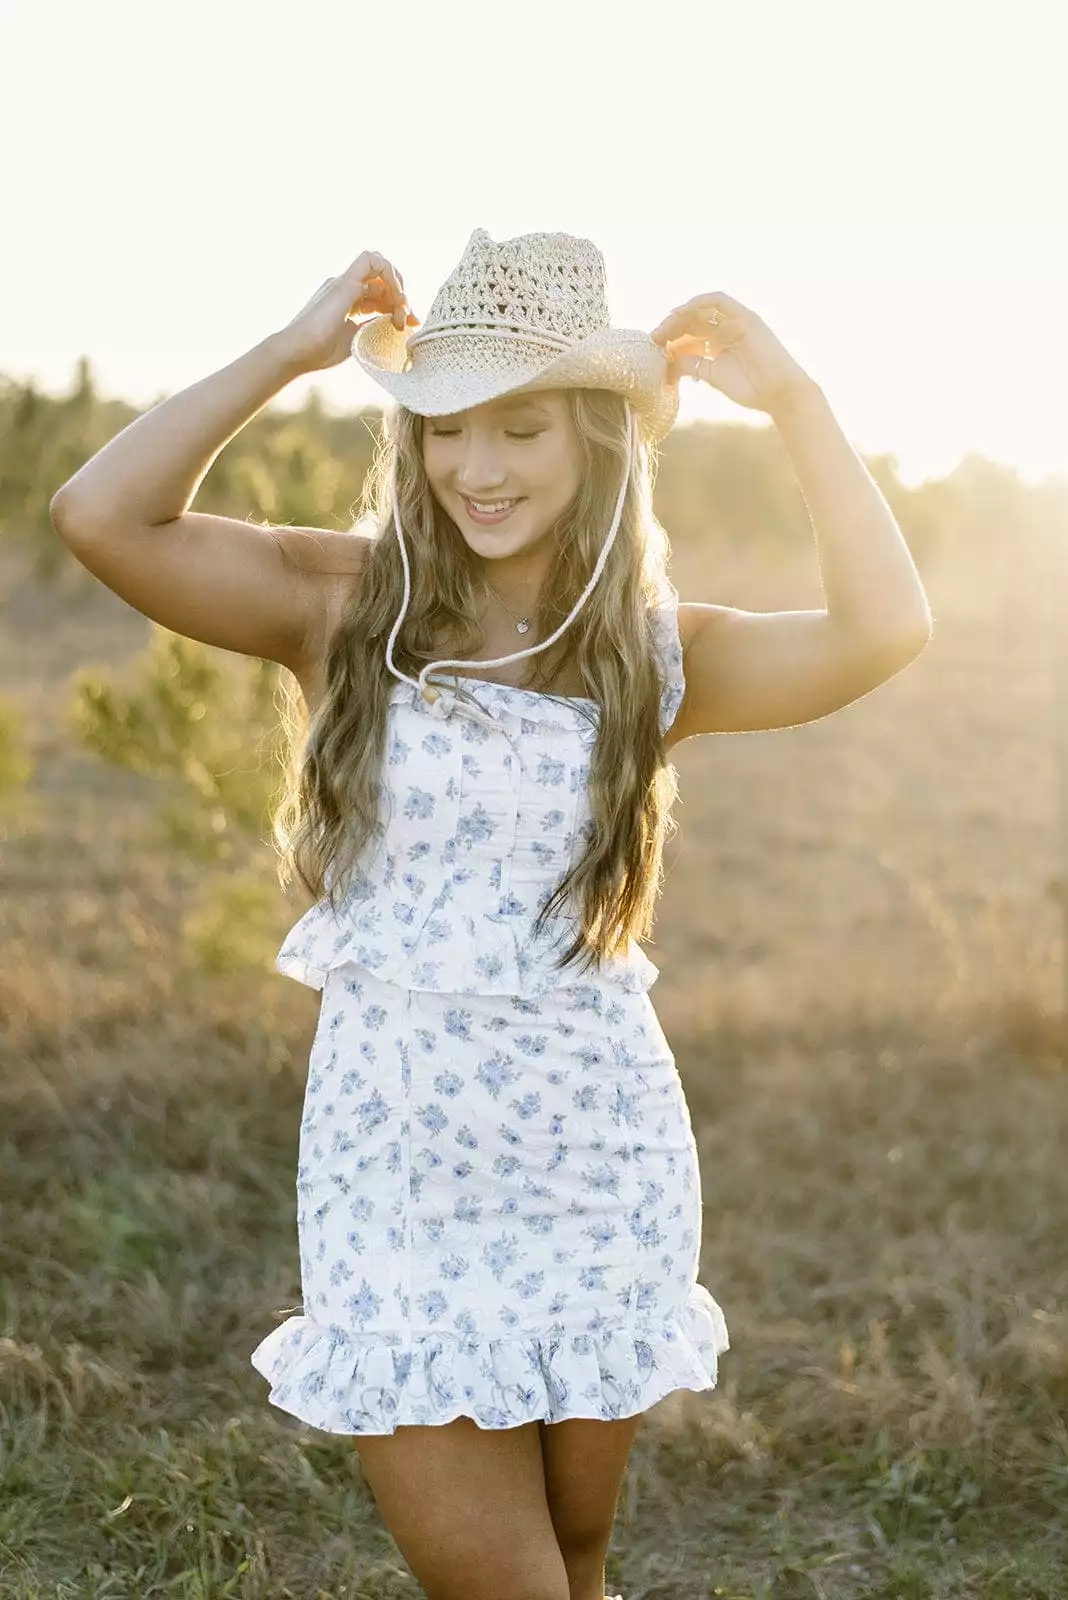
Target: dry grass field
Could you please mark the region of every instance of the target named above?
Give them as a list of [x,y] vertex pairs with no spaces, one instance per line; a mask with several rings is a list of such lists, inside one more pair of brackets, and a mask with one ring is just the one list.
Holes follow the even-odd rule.
[[[1020,528],[924,570],[936,637],[905,672],[835,716],[803,728],[692,741],[676,750],[681,798],[653,954],[663,974],[652,994],[683,1073],[701,1155],[704,1192],[702,1279],[724,1306],[733,1341],[714,1395],[674,1394],[646,1416],[627,1474],[607,1573],[627,1600],[949,1600],[1051,1600],[1068,1595],[1068,1158],[1062,911],[1067,845],[1059,815],[1057,748],[1068,718],[1053,645],[1068,593],[1039,530]],[[299,1291],[294,1182],[300,1099],[318,997],[273,973],[272,953],[303,906],[284,901],[266,843],[220,868],[159,845],[160,783],[80,751],[65,723],[70,674],[89,661],[121,675],[149,641],[151,626],[69,564],[44,585],[12,548],[0,556],[0,686],[21,720],[34,769],[3,801],[0,990],[3,1299],[0,1323],[0,1594],[7,1600],[413,1600],[419,1590],[378,1517],[351,1446],[272,1411],[247,1355]],[[811,547],[791,571],[717,567],[691,548],[675,553],[674,577],[684,597],[768,609],[821,603]],[[238,871],[263,889],[230,901],[234,966],[204,963],[204,897]]]

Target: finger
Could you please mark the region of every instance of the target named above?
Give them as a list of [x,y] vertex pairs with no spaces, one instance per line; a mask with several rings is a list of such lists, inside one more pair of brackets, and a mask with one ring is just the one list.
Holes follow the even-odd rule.
[[696,346],[699,353],[715,354],[729,343],[730,335],[725,323],[714,326],[706,322],[697,322],[692,316],[684,319],[680,318],[677,323],[666,320],[661,329],[655,331],[651,336],[660,347],[677,347],[684,351]]
[[692,315],[674,311],[666,316],[657,327],[652,331],[651,336],[655,342],[662,344],[685,335],[693,321]]
[[358,308],[361,313],[381,312],[390,312],[393,308],[393,301],[392,296],[385,285],[371,284],[359,292],[351,304],[350,310]]
[[382,264],[378,269],[379,275],[385,282],[392,303],[393,319],[395,326],[402,331],[406,321],[406,295],[396,270],[390,262],[384,258],[379,258]]
[[727,312],[719,302],[707,301],[698,305],[675,308],[664,318],[658,328],[701,328],[718,325],[711,321],[718,310],[720,323],[725,319]]
[[[358,316],[363,316],[373,320],[372,314],[378,315],[389,314],[396,327],[396,313],[391,303],[372,297],[362,296],[359,300],[349,307],[346,313],[349,320],[353,320]],[[419,326],[422,320],[409,308],[404,315],[404,327],[409,330]]]
[[405,310],[407,301],[402,279],[390,261],[378,251],[362,252],[350,266],[349,271],[361,282],[378,289],[384,301],[382,309],[392,313],[394,324],[402,330],[406,321]]
[[[383,292],[377,295],[363,295],[349,307],[346,314],[350,321],[357,316],[368,316],[372,313],[379,315],[388,314],[396,327],[396,311],[391,300],[386,299]],[[403,326],[409,330],[420,325],[421,320],[412,310],[406,309]]]
[[669,360],[666,381],[676,386],[683,377],[698,378],[702,376],[699,365],[702,358],[698,356],[678,356]]
[[722,291],[707,291],[694,296],[689,300],[673,308],[672,312],[700,311],[717,307],[725,314],[736,314],[744,312],[745,308],[741,303]]
[[700,337],[684,333],[677,336],[656,340],[670,359],[679,359],[690,355],[715,357],[726,347],[724,343],[717,344],[712,337]]
[[[663,337],[674,338],[686,331],[692,331],[704,337],[706,328],[711,329],[718,328],[731,317],[744,313],[745,308],[741,304],[721,292],[712,292],[696,298],[682,306],[674,308],[650,335],[659,343]],[[714,323],[709,320],[718,309],[720,314],[718,322]],[[710,336],[715,337],[714,331]]]

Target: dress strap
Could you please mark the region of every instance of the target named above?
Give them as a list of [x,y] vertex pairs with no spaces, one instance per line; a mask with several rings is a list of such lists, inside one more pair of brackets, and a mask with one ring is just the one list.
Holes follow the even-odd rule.
[[674,721],[683,700],[686,688],[683,666],[683,651],[678,622],[679,594],[673,584],[666,580],[659,602],[651,614],[653,639],[663,686],[660,703],[660,726],[662,735],[666,734]]

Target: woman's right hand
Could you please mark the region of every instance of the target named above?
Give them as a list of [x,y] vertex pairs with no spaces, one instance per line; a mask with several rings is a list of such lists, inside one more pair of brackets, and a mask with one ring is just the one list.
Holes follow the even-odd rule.
[[363,251],[340,276],[326,280],[302,309],[279,333],[278,338],[286,350],[288,358],[301,373],[324,370],[339,364],[350,355],[352,341],[361,324],[354,324],[350,318],[359,315],[390,313],[399,331],[420,321],[408,308],[402,276],[384,256],[374,251]]

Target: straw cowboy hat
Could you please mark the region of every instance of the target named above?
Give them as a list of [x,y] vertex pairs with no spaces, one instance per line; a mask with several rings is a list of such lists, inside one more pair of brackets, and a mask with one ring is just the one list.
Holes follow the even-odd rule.
[[[369,375],[403,406],[422,416],[445,416],[508,394],[569,387],[609,389],[625,396],[631,441],[641,432],[647,443],[658,443],[676,422],[679,386],[668,381],[669,358],[645,331],[612,328],[607,306],[604,259],[592,241],[562,233],[531,233],[497,243],[481,227],[472,233],[459,263],[438,290],[425,323],[415,331],[397,328],[386,313],[361,326],[351,344],[352,355]],[[391,485],[394,524],[404,572],[403,600],[386,645],[386,661],[391,674],[417,687],[438,718],[456,711],[496,725],[462,690],[456,674],[454,688],[443,690],[429,683],[429,674],[445,667],[498,666],[536,654],[553,644],[577,616],[601,574],[619,528],[630,470],[629,460],[621,482],[613,516],[589,580],[568,616],[548,638],[533,646],[492,660],[448,659],[425,664],[416,680],[397,669],[392,654],[411,596],[410,568],[398,503],[395,459]]]
[[514,392],[523,393],[568,386],[609,389],[623,394],[633,407],[647,441],[659,442],[676,422],[679,400],[678,385],[667,382],[668,357],[645,331],[612,327],[607,305],[603,255],[590,240],[563,233],[531,233],[496,243],[483,228],[472,232],[459,263],[438,290],[425,323],[414,330],[398,330],[387,313],[363,325],[353,339],[352,354],[367,373],[405,407],[421,415],[447,415]]

